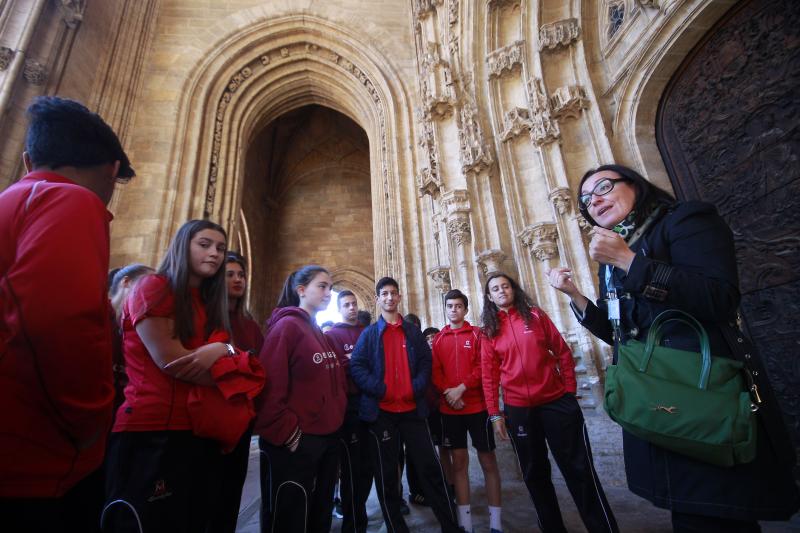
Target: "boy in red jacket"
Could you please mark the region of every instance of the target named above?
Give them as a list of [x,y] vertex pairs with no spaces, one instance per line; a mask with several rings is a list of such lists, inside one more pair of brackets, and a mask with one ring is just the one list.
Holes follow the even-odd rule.
[[469,456],[467,448],[467,433],[469,433],[473,446],[477,451],[478,457],[484,476],[489,507],[491,533],[501,533],[501,507],[500,479],[495,453],[495,443],[485,404],[481,383],[480,330],[465,320],[468,309],[468,299],[460,290],[454,289],[445,294],[445,308],[449,324],[434,338],[432,350],[432,379],[437,391],[441,393],[440,409],[443,429],[443,447],[451,450],[453,467],[453,479],[458,510],[459,525],[466,531],[472,531],[469,478],[468,473]]
[[106,279],[109,261],[109,223],[112,217],[106,208],[117,180],[128,180],[135,174],[112,128],[80,103],[55,97],[41,97],[27,109],[30,120],[23,157],[28,174],[0,194],[0,404],[0,515],[4,531],[98,531],[103,497],[102,463],[113,407],[111,315]]

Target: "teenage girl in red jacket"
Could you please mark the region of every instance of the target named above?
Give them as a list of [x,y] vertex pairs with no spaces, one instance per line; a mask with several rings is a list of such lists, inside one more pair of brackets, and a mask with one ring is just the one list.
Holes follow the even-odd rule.
[[[566,533],[552,481],[547,451],[549,447],[563,475],[588,532],[618,532],[617,525],[594,468],[582,412],[575,397],[576,387],[574,364],[571,352],[553,323],[510,276],[502,273],[489,274],[485,287],[482,324],[485,337],[481,343],[481,360],[484,394],[496,437],[502,440],[511,440],[519,460],[525,482],[537,511],[540,527],[544,533]],[[498,386],[503,388],[505,419],[498,408]]]
[[123,310],[123,350],[129,381],[125,391],[125,401],[118,410],[107,456],[107,503],[103,518],[105,531],[133,531],[193,533],[206,530],[216,479],[216,459],[219,455],[219,443],[214,440],[193,435],[187,403],[193,385],[214,385],[209,369],[221,357],[234,351],[224,342],[206,343],[210,336],[226,338],[229,331],[224,262],[227,238],[223,227],[205,220],[192,220],[178,230],[156,274],[142,278],[129,295]]
[[327,308],[331,295],[332,277],[322,266],[307,265],[287,277],[278,305],[268,322],[265,339],[260,358],[268,376],[267,383],[260,398],[255,429],[262,453],[261,464],[262,509],[261,532],[327,533],[331,527],[334,488],[337,477],[339,445],[338,432],[343,422],[347,398],[347,387],[342,365],[315,321],[316,313]]

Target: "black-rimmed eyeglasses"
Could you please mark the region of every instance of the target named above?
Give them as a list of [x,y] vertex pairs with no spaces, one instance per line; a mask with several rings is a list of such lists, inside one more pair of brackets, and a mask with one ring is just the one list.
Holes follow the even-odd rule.
[[588,208],[591,202],[592,196],[603,196],[611,192],[614,188],[616,182],[625,181],[630,181],[625,178],[603,178],[597,182],[591,192],[586,193],[579,195],[579,202],[584,208]]

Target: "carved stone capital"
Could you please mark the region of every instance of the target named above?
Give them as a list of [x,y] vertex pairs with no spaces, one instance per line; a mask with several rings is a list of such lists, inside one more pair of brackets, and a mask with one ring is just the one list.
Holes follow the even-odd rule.
[[489,79],[500,77],[512,72],[516,69],[520,69],[524,60],[524,50],[525,40],[519,40],[509,45],[490,52],[486,57],[486,61],[489,74]]
[[530,130],[533,124],[531,119],[529,110],[524,108],[516,107],[504,114],[503,121],[503,130],[500,135],[501,141],[506,142],[516,137],[526,131]]
[[440,200],[442,211],[446,216],[451,217],[469,213],[471,208],[468,191],[464,189],[453,189],[442,193]]
[[447,230],[454,244],[459,246],[471,243],[471,227],[467,213],[459,213],[449,218],[446,224]]
[[527,226],[521,231],[518,236],[523,244],[530,249],[530,254],[538,260],[543,262],[555,258],[558,254],[558,248],[557,241],[558,235],[556,223],[550,222],[541,222]]
[[569,189],[565,187],[561,187],[552,190],[549,195],[549,198],[553,204],[557,212],[561,215],[568,214],[571,209],[571,193]]
[[588,99],[585,91],[582,86],[574,85],[558,87],[552,94],[550,101],[554,117],[561,119],[564,118],[577,118],[580,114],[582,110],[588,107]]
[[502,250],[496,249],[491,249],[489,250],[485,250],[478,254],[475,260],[480,266],[484,275],[493,272],[501,271],[502,262],[506,259],[506,255]]
[[86,6],[86,0],[59,0],[58,6],[65,24],[70,28],[74,29],[78,27],[82,21]]
[[439,292],[443,294],[451,290],[451,286],[450,267],[441,265],[431,269],[427,272],[428,276],[432,279],[434,286]]
[[14,56],[15,52],[11,48],[3,46],[4,47],[0,47],[0,71],[6,70],[11,62]]
[[539,36],[539,50],[554,50],[560,46],[564,48],[579,38],[580,34],[580,28],[576,17],[567,19],[544,25],[540,27]]
[[26,81],[33,85],[43,85],[47,79],[47,69],[45,65],[33,59],[27,59],[24,64],[23,72],[23,76]]

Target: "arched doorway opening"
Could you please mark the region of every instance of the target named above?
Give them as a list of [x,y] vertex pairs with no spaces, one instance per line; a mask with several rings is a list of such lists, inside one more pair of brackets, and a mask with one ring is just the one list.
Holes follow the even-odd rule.
[[[255,134],[246,151],[245,158],[241,212],[247,223],[250,258],[255,270],[251,276],[251,309],[260,319],[269,315],[289,273],[305,264],[313,263],[323,265],[333,273],[348,272],[359,274],[370,283],[374,275],[373,236],[369,142],[365,131],[349,117],[329,108],[312,104],[289,111],[272,121]],[[359,294],[362,283],[355,283],[355,276],[334,276],[337,290],[349,289]]]

